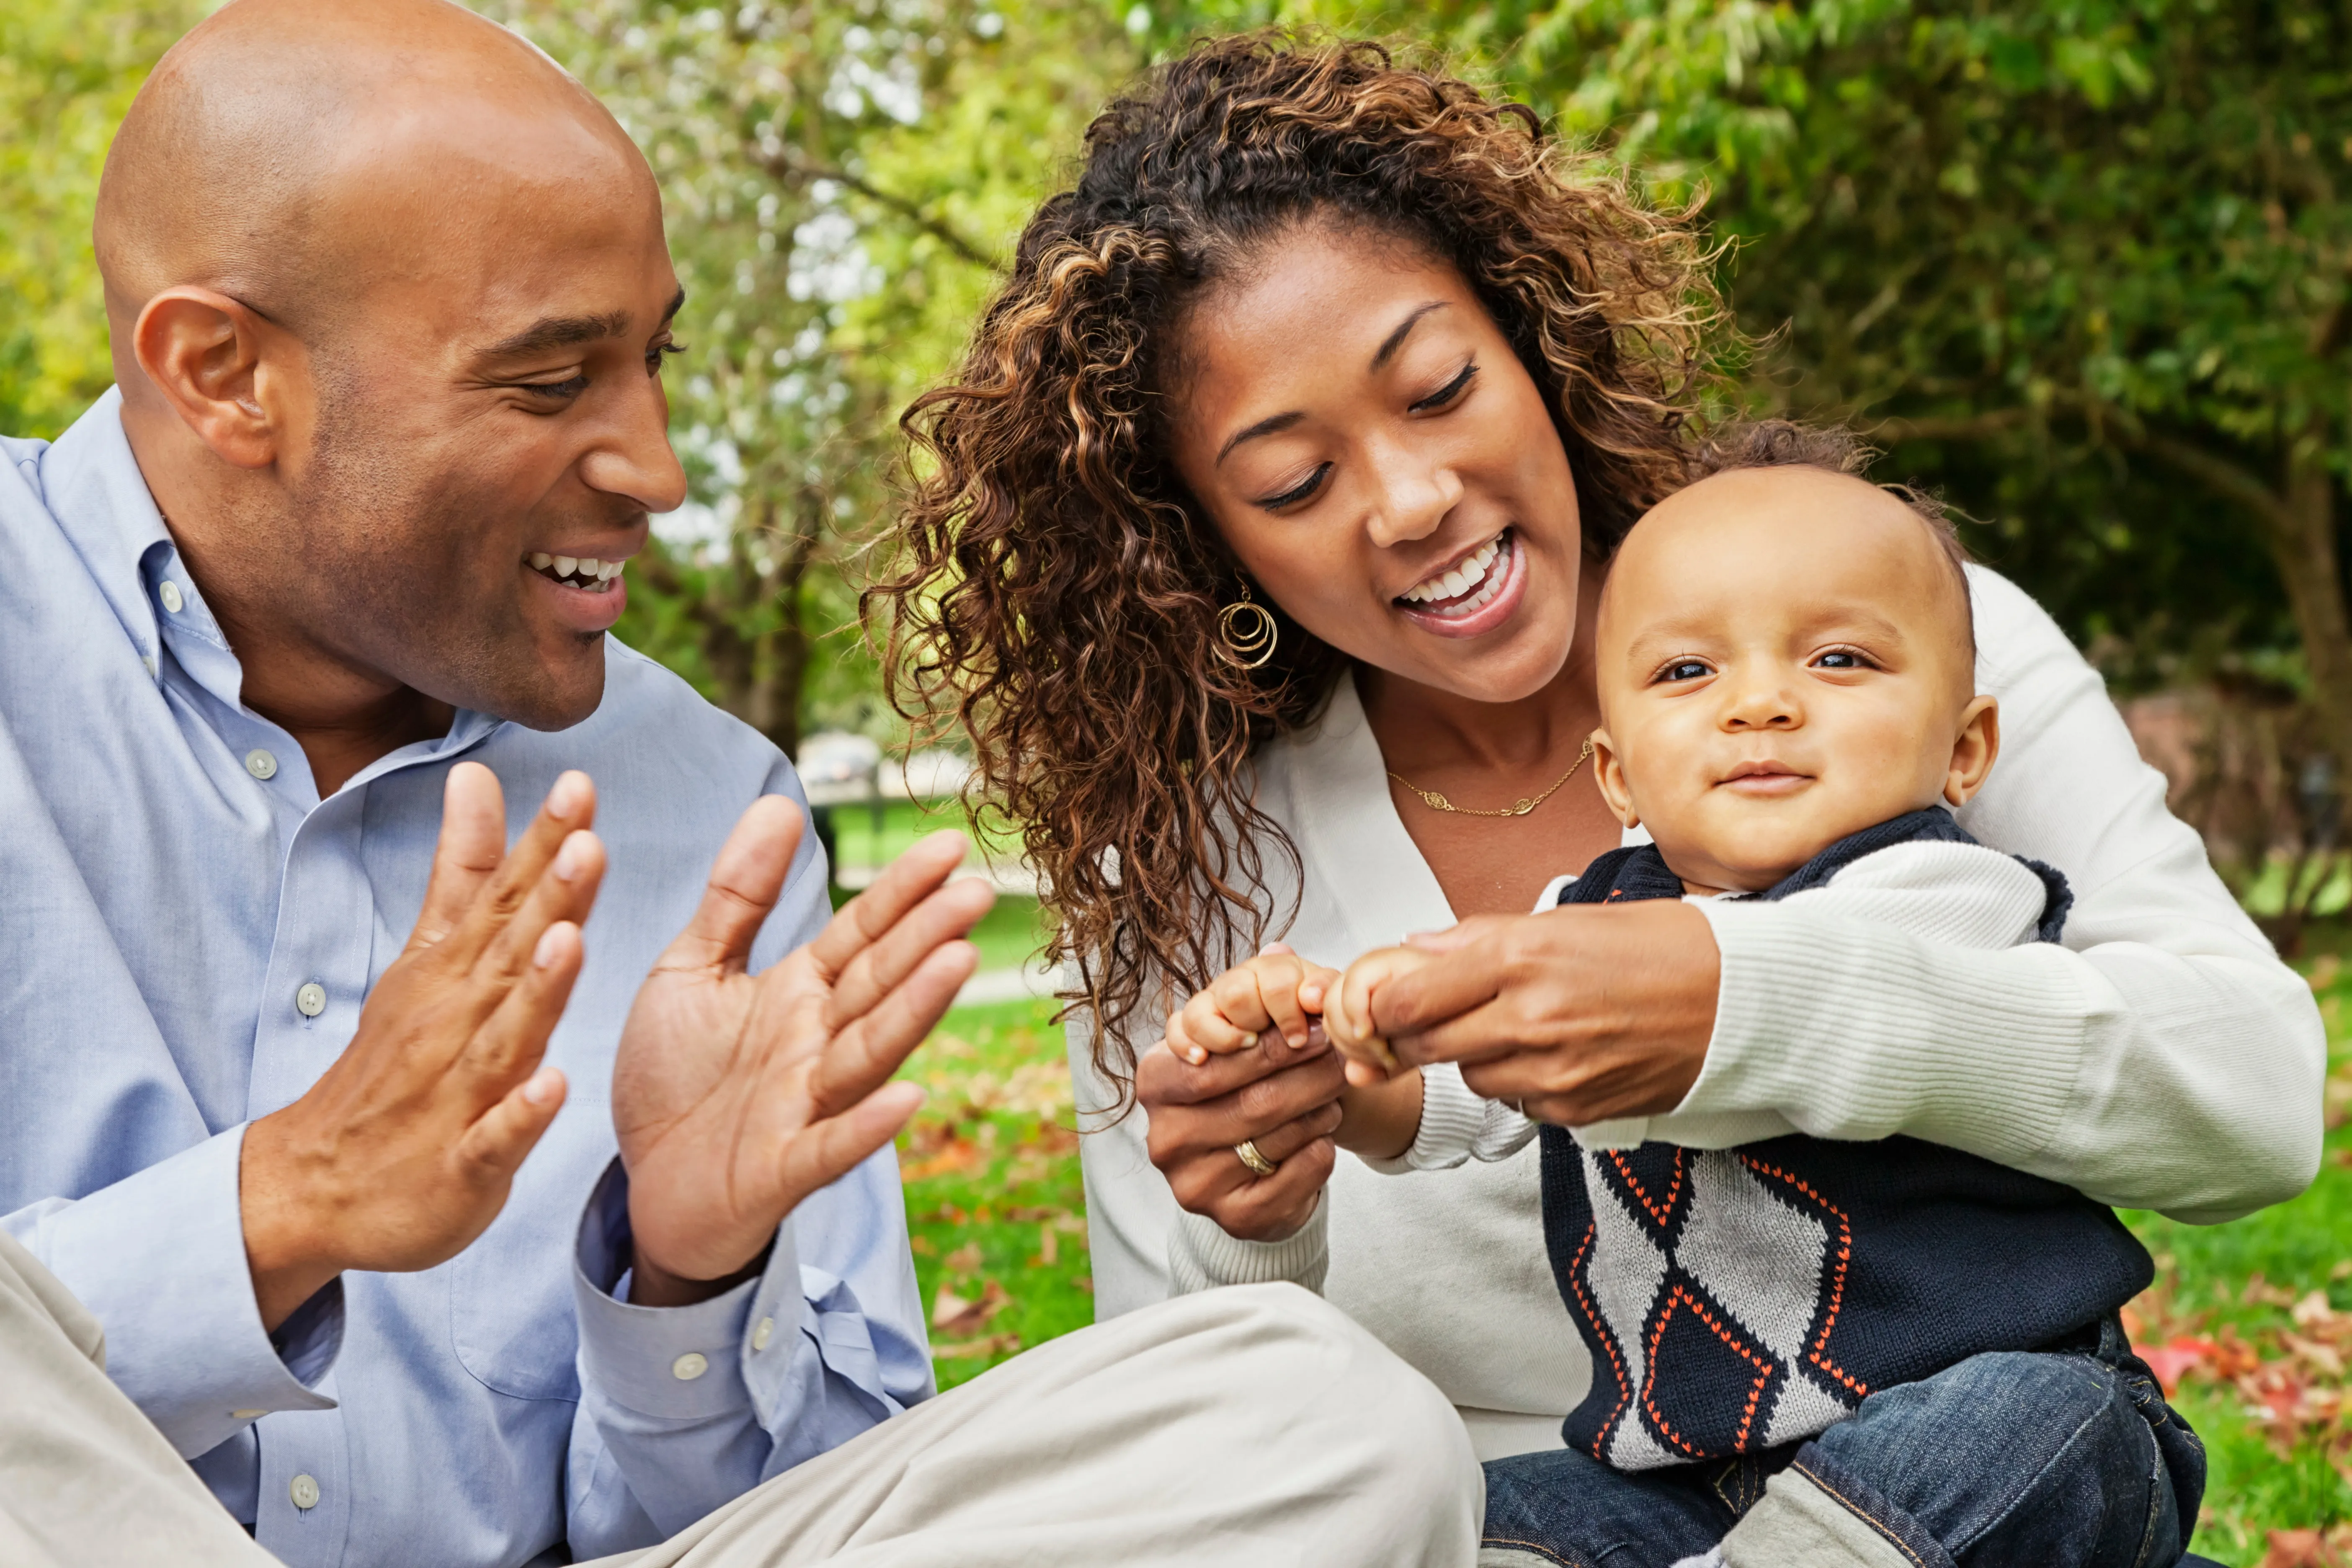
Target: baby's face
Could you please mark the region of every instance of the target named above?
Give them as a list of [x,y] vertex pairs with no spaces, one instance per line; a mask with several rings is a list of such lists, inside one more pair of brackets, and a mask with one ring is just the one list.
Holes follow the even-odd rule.
[[1736,470],[1691,485],[1654,509],[1631,534],[1612,567],[1596,636],[1603,731],[1595,737],[1601,784],[1622,820],[1645,824],[1674,872],[1697,890],[1763,890],[1845,835],[1940,800],[1958,805],[1979,784],[1997,746],[1990,700],[1976,698],[1964,587],[1927,527],[1897,499],[1860,479],[1804,467]]

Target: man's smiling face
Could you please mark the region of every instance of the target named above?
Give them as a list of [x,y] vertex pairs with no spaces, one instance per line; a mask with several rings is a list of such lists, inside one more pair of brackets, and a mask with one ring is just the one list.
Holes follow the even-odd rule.
[[513,115],[488,107],[426,127],[395,119],[377,145],[355,152],[329,214],[361,233],[370,276],[313,353],[319,422],[308,450],[284,465],[304,558],[282,603],[314,642],[436,699],[544,729],[566,727],[593,712],[603,694],[603,637],[627,601],[622,565],[645,545],[649,514],[680,503],[685,480],[666,437],[667,409],[659,374],[681,295],[663,237],[658,197],[648,171],[625,142],[581,116]]

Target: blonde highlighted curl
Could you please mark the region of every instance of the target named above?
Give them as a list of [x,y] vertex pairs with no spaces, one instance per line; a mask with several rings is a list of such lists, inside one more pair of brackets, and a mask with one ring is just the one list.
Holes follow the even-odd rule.
[[1219,649],[1217,616],[1240,588],[1234,561],[1165,458],[1164,420],[1185,314],[1260,248],[1308,221],[1328,221],[1409,242],[1462,271],[1546,395],[1575,475],[1588,551],[1603,559],[1639,514],[1685,480],[1691,447],[1686,418],[1703,385],[1701,340],[1718,314],[1708,251],[1687,212],[1657,212],[1599,163],[1549,136],[1534,114],[1433,68],[1412,68],[1377,43],[1316,43],[1264,34],[1211,41],[1147,75],[1095,120],[1076,187],[1046,200],[1021,237],[1009,279],[981,318],[958,379],[920,397],[902,421],[915,450],[911,490],[895,531],[896,559],[865,596],[868,616],[886,619],[896,702],[924,735],[961,727],[975,749],[975,788],[1018,829],[1059,919],[1058,951],[1084,977],[1074,1003],[1096,1011],[1095,1065],[1117,1083],[1132,1076],[1122,1025],[1205,981],[1292,915],[1265,908],[1267,853],[1298,865],[1296,847],[1251,800],[1251,752],[1318,712],[1342,670],[1342,658],[1281,615],[1276,658],[1244,671]]

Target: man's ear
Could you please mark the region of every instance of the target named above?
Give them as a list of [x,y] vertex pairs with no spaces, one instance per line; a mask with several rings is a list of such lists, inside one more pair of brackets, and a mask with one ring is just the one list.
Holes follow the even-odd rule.
[[132,347],[140,369],[194,435],[226,463],[244,468],[264,468],[278,459],[285,435],[286,358],[298,349],[292,337],[234,298],[209,289],[181,285],[158,293],[141,310],[132,330]]
[[1976,697],[1964,710],[1941,797],[1954,808],[1965,805],[1981,788],[1998,756],[2000,739],[1997,699],[1987,694]]
[[1641,823],[1625,778],[1622,763],[1605,728],[1594,730],[1591,737],[1593,749],[1592,763],[1596,781],[1606,802],[1623,827],[1633,828]]

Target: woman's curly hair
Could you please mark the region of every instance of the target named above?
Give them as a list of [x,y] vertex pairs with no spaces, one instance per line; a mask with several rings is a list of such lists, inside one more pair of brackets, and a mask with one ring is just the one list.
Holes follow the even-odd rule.
[[1218,614],[1241,588],[1233,558],[1166,458],[1164,405],[1186,310],[1259,248],[1308,221],[1328,221],[1402,239],[1460,269],[1545,395],[1572,467],[1588,550],[1603,558],[1643,510],[1682,482],[1689,447],[1685,417],[1702,385],[1701,337],[1718,314],[1708,251],[1685,212],[1657,212],[1600,164],[1549,136],[1536,115],[1433,68],[1411,68],[1377,43],[1317,43],[1262,33],[1212,41],[1145,76],[1094,121],[1076,186],[1046,200],[1021,236],[1009,279],[981,318],[958,379],[920,397],[904,417],[915,460],[889,569],[865,595],[869,616],[887,606],[894,700],[922,733],[961,725],[976,749],[975,787],[1020,830],[1059,921],[1058,950],[1081,966],[1081,1004],[1096,1010],[1096,1065],[1117,1083],[1129,1079],[1120,1026],[1167,988],[1195,988],[1267,930],[1265,853],[1297,862],[1296,847],[1253,805],[1247,763],[1254,747],[1314,715],[1344,661],[1283,616],[1274,661],[1244,670],[1222,650]]

